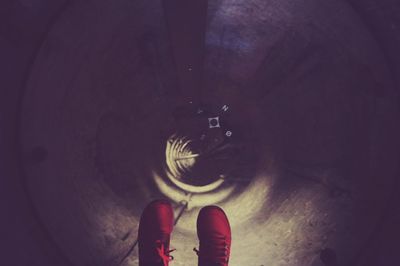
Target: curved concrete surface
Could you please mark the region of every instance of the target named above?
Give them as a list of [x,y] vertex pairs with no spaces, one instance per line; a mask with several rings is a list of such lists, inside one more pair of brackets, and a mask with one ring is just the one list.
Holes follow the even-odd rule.
[[[390,220],[398,174],[398,106],[396,74],[399,70],[393,44],[399,40],[396,21],[384,24],[392,18],[388,15],[380,17],[370,11],[387,10],[390,4],[372,7],[357,2],[308,0],[303,2],[283,1],[210,1],[207,20],[204,99],[205,106],[198,107],[189,102],[177,102],[177,79],[161,3],[157,1],[102,1],[68,2],[55,13],[49,5],[20,1],[15,7],[55,14],[30,66],[20,98],[17,143],[7,145],[9,151],[20,148],[21,165],[9,164],[10,169],[22,167],[22,180],[30,207],[21,201],[19,209],[27,217],[16,224],[38,228],[35,236],[20,234],[20,240],[28,239],[25,249],[33,254],[13,259],[12,265],[63,265],[63,260],[73,265],[137,265],[136,239],[139,215],[146,203],[155,198],[166,197],[174,203],[177,223],[171,245],[176,248],[174,265],[196,265],[196,257],[192,249],[196,245],[195,224],[199,208],[208,204],[216,204],[224,208],[231,220],[233,235],[231,265],[397,265],[395,255],[390,262],[384,249],[391,247],[390,239],[381,228],[383,222]],[[377,253],[373,241],[388,242]],[[42,251],[32,248],[38,240],[45,244]],[[209,118],[219,117],[220,127],[214,127]],[[380,27],[393,29],[393,34],[377,31]],[[207,151],[223,143],[218,153]],[[9,120],[13,121],[13,112],[9,111]],[[9,201],[18,194],[11,193]]]

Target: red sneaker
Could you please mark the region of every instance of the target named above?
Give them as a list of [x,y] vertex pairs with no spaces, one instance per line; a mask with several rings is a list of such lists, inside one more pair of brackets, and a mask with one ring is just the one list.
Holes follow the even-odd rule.
[[207,206],[202,208],[197,219],[197,232],[199,240],[199,250],[194,249],[198,256],[198,266],[228,266],[231,243],[231,231],[229,222],[227,217],[223,210],[216,206]]
[[155,200],[146,207],[141,216],[138,235],[139,253],[139,266],[168,266],[169,262],[174,258],[168,254],[173,250],[169,250],[170,236],[173,230],[174,218],[172,206],[167,200]]

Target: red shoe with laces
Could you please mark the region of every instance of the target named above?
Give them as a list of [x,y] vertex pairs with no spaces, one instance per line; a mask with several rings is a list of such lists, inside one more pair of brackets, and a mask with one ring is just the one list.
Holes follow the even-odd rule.
[[139,253],[139,266],[168,266],[169,262],[174,258],[169,254],[173,250],[169,250],[170,236],[173,230],[174,220],[173,210],[171,204],[165,200],[156,200],[147,205],[141,216],[138,235]]
[[197,232],[199,240],[199,250],[194,249],[198,256],[198,266],[228,266],[230,253],[231,241],[231,231],[229,222],[227,217],[223,210],[216,206],[207,206],[202,208],[197,219]]

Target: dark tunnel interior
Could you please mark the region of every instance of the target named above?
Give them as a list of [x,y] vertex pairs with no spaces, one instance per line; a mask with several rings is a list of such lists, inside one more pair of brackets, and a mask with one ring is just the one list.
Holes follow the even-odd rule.
[[107,0],[7,0],[0,5],[1,76],[0,149],[2,256],[0,265],[14,266],[93,266],[138,265],[137,232],[140,213],[152,199],[165,198],[173,203],[176,224],[171,244],[175,249],[173,265],[196,265],[197,258],[192,250],[197,244],[196,218],[201,206],[218,205],[225,210],[231,222],[233,238],[230,266],[322,266],[327,265],[400,266],[398,247],[400,217],[399,148],[400,30],[400,2],[396,0],[336,0],[332,1],[240,0],[181,1]]

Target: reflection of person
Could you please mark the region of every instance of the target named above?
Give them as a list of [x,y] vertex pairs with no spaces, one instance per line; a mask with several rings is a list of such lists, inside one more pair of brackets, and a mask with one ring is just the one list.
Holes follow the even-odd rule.
[[[173,258],[170,254],[173,250],[169,250],[170,238],[173,228],[174,221],[173,210],[170,203],[165,200],[155,200],[148,205],[143,212],[140,220],[138,237],[139,249],[139,266],[167,266]],[[229,222],[227,217],[222,209],[216,206],[207,206],[202,208],[198,216],[197,223],[197,232],[199,240],[199,250],[194,249],[198,256],[198,266],[228,266],[231,242],[231,232]]]

